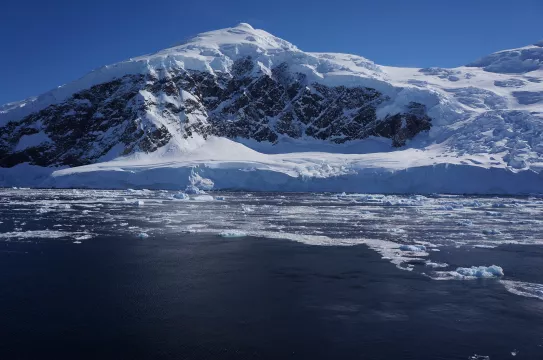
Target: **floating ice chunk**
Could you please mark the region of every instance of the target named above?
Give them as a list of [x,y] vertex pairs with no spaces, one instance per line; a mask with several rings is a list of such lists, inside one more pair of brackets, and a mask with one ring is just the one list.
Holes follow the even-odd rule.
[[195,196],[192,200],[199,201],[214,201],[214,198],[212,196],[208,195],[197,195],[199,196]]
[[180,192],[175,194],[174,193],[173,198],[181,200],[185,200],[189,199],[189,197],[186,193],[182,192]]
[[425,266],[431,267],[434,268],[444,268],[450,266],[446,263],[441,263],[433,262],[428,260],[428,261],[425,262]]
[[399,228],[389,228],[388,227],[387,232],[395,234],[402,234],[406,233],[406,230]]
[[503,215],[503,214],[499,212],[495,212],[487,211],[486,210],[485,215],[489,216],[498,217],[504,216]]
[[489,235],[491,236],[495,235],[499,235],[503,234],[498,230],[494,229],[486,229],[481,232],[485,235]]
[[142,239],[144,238],[148,238],[150,236],[146,233],[142,233],[144,232],[140,233],[139,232],[138,237]]
[[74,244],[82,244],[82,242],[78,240],[73,241]]
[[516,356],[518,353],[518,349],[517,351],[516,349],[512,351],[511,354],[512,356]]
[[71,205],[67,204],[59,204],[57,207],[57,208],[66,210],[71,209]]
[[218,196],[214,198],[216,199],[215,200],[221,201],[225,201],[226,200],[224,196]]
[[142,200],[137,200],[132,203],[133,204],[138,206],[142,206],[144,205],[144,201]]
[[477,266],[479,267],[474,266],[469,268],[458,267],[455,271],[460,275],[467,278],[469,277],[480,278],[489,278],[503,276],[504,274],[503,270],[500,266],[492,265],[487,267],[483,266]]
[[420,252],[424,252],[426,251],[426,247],[423,245],[401,245],[399,248],[400,250],[405,251]]
[[491,249],[496,248],[496,246],[494,245],[476,244],[478,245],[474,245],[474,248]]
[[74,239],[79,241],[80,240],[87,240],[92,238],[93,236],[90,234],[81,234],[83,235],[78,235],[74,236]]
[[507,206],[506,204],[502,203],[495,203],[491,206],[494,208],[506,208]]
[[504,275],[503,269],[501,267],[494,265],[486,267],[487,266],[475,266],[468,268],[460,267],[453,271],[439,271],[434,273],[435,275],[432,279],[439,280],[472,280],[480,278],[495,278],[500,277]]
[[437,210],[451,211],[454,210],[454,207],[450,205],[444,205],[437,208]]
[[473,207],[481,207],[482,205],[479,201],[475,200],[473,202],[469,202],[464,204],[464,206]]
[[255,211],[254,207],[249,205],[241,204],[242,210],[245,212],[253,212]]
[[490,360],[490,357],[488,356],[478,355],[476,354],[471,356],[467,359],[470,360]]
[[205,191],[201,190],[197,187],[196,186],[191,184],[186,187],[185,192],[187,194],[195,195],[200,194],[205,194]]
[[465,227],[473,226],[473,222],[472,221],[467,219],[462,219],[464,220],[459,220],[457,223],[457,225],[462,226],[467,226]]
[[47,207],[41,207],[43,208],[39,208],[35,211],[39,214],[42,214],[47,213],[51,211],[51,209]]
[[222,237],[228,238],[243,237],[247,236],[248,235],[244,232],[237,230],[224,230],[226,231],[222,231],[219,235]]

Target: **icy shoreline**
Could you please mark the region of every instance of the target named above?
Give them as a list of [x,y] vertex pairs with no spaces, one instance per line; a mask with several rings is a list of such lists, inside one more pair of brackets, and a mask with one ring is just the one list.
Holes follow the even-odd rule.
[[8,169],[0,168],[0,187],[67,188],[117,189],[138,188],[173,190],[183,190],[190,184],[190,176],[196,170],[201,177],[211,180],[214,190],[304,192],[351,192],[409,194],[417,193],[422,194],[440,193],[459,194],[514,195],[531,194],[543,192],[543,176],[532,171],[513,172],[502,168],[484,168],[466,165],[443,164],[398,170],[383,168],[369,168],[353,169],[351,173],[326,176],[297,176],[281,170],[252,167],[251,163],[242,164],[225,162],[197,167],[183,165],[147,167],[102,167],[98,164],[87,167],[73,168],[57,171],[53,169],[30,166],[20,166]]

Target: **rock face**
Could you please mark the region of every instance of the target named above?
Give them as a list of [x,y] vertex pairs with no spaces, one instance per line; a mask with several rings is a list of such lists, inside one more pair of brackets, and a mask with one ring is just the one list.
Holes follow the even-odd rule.
[[[382,119],[377,118],[376,109],[391,100],[375,89],[364,87],[327,86],[314,82],[309,82],[303,74],[290,71],[286,62],[273,68],[270,74],[258,71],[256,62],[250,57],[235,60],[231,72],[215,73],[181,69],[171,70],[166,74],[127,75],[76,93],[60,104],[54,104],[16,121],[11,121],[0,128],[0,167],[10,167],[25,162],[42,166],[77,166],[95,162],[115,150],[123,155],[138,152],[152,152],[168,143],[173,136],[180,135],[187,139],[197,134],[206,137],[210,135],[233,138],[243,138],[276,143],[281,137],[298,138],[308,137],[338,143],[375,136],[392,139],[392,146],[400,147],[419,133],[430,129],[431,121],[423,104],[410,102],[402,112],[389,114]],[[45,140],[38,143],[32,139]]]

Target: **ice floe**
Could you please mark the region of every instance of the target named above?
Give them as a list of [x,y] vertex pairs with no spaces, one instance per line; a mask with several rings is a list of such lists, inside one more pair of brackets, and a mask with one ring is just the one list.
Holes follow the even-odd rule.
[[499,277],[504,276],[504,271],[500,266],[494,265],[489,266],[473,266],[468,268],[464,267],[459,267],[453,271],[443,271],[435,272],[435,274],[432,278],[440,280],[446,280],[450,279],[461,280],[471,280],[481,278],[495,278]]
[[398,248],[403,251],[420,252],[424,252],[426,251],[426,247],[423,245],[402,245]]
[[222,237],[229,238],[244,237],[248,235],[244,232],[239,230],[227,230],[220,232],[220,234],[218,234]]
[[543,301],[543,284],[531,283],[519,281],[505,280],[500,281],[508,291],[516,295],[533,298],[537,298]]

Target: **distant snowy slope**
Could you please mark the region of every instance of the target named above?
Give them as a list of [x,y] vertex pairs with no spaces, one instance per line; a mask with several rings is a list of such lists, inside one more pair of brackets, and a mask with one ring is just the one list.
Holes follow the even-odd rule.
[[533,71],[543,69],[543,40],[533,45],[520,48],[500,51],[484,57],[466,66],[481,67],[490,72],[503,73],[522,74]]
[[[73,82],[36,97],[0,106],[0,168],[0,185],[16,184],[18,171],[23,168],[36,170],[34,185],[70,186],[69,178],[84,187],[86,178],[95,187],[100,187],[95,178],[76,175],[91,172],[108,173],[111,184],[130,173],[145,172],[147,186],[167,168],[184,169],[213,167],[221,170],[207,175],[223,176],[226,168],[234,176],[256,177],[247,183],[254,184],[265,174],[283,174],[293,179],[320,179],[312,189],[329,189],[340,184],[332,180],[338,176],[349,176],[352,189],[363,174],[366,185],[375,172],[366,169],[381,169],[374,179],[382,179],[383,174],[417,168],[413,186],[403,189],[390,179],[390,191],[409,191],[432,182],[431,176],[445,176],[423,170],[451,166],[459,180],[472,171],[501,175],[485,176],[486,191],[514,193],[515,186],[505,184],[512,179],[523,179],[523,191],[536,191],[542,185],[543,155],[543,48],[541,43],[491,54],[465,66],[456,68],[403,68],[380,66],[361,56],[333,53],[310,53],[266,32],[242,23],[235,27],[202,33],[177,46],[100,68]],[[445,183],[440,190],[485,192],[485,186],[460,187]],[[49,175],[57,167],[70,168]],[[273,182],[261,182],[263,191]],[[292,189],[302,189],[303,185],[292,185]]]

